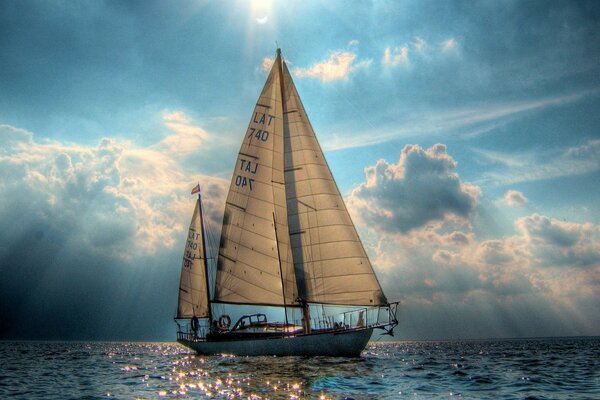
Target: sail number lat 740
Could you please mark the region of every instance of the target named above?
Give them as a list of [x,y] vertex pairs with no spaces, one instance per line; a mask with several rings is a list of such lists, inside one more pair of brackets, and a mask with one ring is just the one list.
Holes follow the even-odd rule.
[[243,176],[237,175],[235,181],[235,185],[242,188],[249,186],[250,192],[251,190],[252,192],[253,188],[254,179],[245,177]]
[[267,141],[269,137],[269,133],[267,130],[263,130],[254,128],[249,128],[250,133],[248,134],[248,138],[250,138],[250,140],[254,139],[254,138],[260,141],[265,142]]

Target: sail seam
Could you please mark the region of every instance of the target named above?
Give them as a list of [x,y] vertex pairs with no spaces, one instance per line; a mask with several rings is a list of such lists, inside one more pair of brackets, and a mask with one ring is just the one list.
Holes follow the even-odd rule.
[[[269,276],[279,278],[279,275],[271,273],[267,271],[262,270],[257,267],[242,261],[238,261],[236,264],[238,265],[237,269],[242,269],[244,265],[254,270],[260,271],[262,273]],[[233,272],[224,271],[227,273],[233,276],[239,277],[241,280],[241,275],[237,275],[232,273]]]
[[[277,257],[276,256],[272,256],[261,251],[259,251],[239,242],[235,242],[231,241],[231,242],[236,244],[240,247],[242,247],[250,250],[261,255],[268,257],[268,258],[277,259]],[[239,253],[239,248],[238,251]]]
[[[261,289],[273,294],[277,296],[281,296],[279,292],[275,292],[267,288],[253,283],[249,281],[243,280],[240,276],[227,272],[225,272],[225,274],[244,282],[244,283]],[[232,289],[228,288],[227,290],[228,290],[232,293],[234,293],[239,296],[249,300],[247,297]]]

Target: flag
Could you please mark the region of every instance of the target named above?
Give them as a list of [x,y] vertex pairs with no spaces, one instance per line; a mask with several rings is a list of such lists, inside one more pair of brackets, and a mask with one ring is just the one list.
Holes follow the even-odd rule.
[[200,193],[200,187],[199,183],[192,189],[191,193],[192,195],[195,194]]

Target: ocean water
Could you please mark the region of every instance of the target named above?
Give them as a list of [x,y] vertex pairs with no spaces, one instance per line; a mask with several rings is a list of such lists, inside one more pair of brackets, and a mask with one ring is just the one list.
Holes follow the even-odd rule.
[[566,338],[562,339],[421,342],[382,342],[370,344],[360,358],[337,358],[198,356],[176,343],[74,342],[0,342],[0,398],[31,399],[143,399],[166,398],[189,399],[328,399],[477,398],[504,399],[600,399],[600,338]]

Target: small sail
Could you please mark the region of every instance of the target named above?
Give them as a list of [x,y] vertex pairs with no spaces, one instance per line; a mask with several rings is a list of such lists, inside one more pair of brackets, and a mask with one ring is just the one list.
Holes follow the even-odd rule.
[[387,301],[378,281],[331,173],[286,65],[283,63],[284,86],[285,150],[285,175],[288,211],[288,219],[295,269],[300,297],[309,302],[346,305],[385,305]]
[[255,107],[238,156],[226,201],[218,257],[215,301],[240,304],[291,305],[297,299],[297,294],[287,220],[287,209],[283,165],[283,114],[281,96],[280,74],[278,68],[280,60],[278,56]]
[[177,318],[190,318],[194,316],[201,318],[209,315],[208,305],[207,282],[205,272],[205,261],[206,253],[203,242],[202,220],[200,198],[197,201],[190,224],[182,263],[179,292]]

